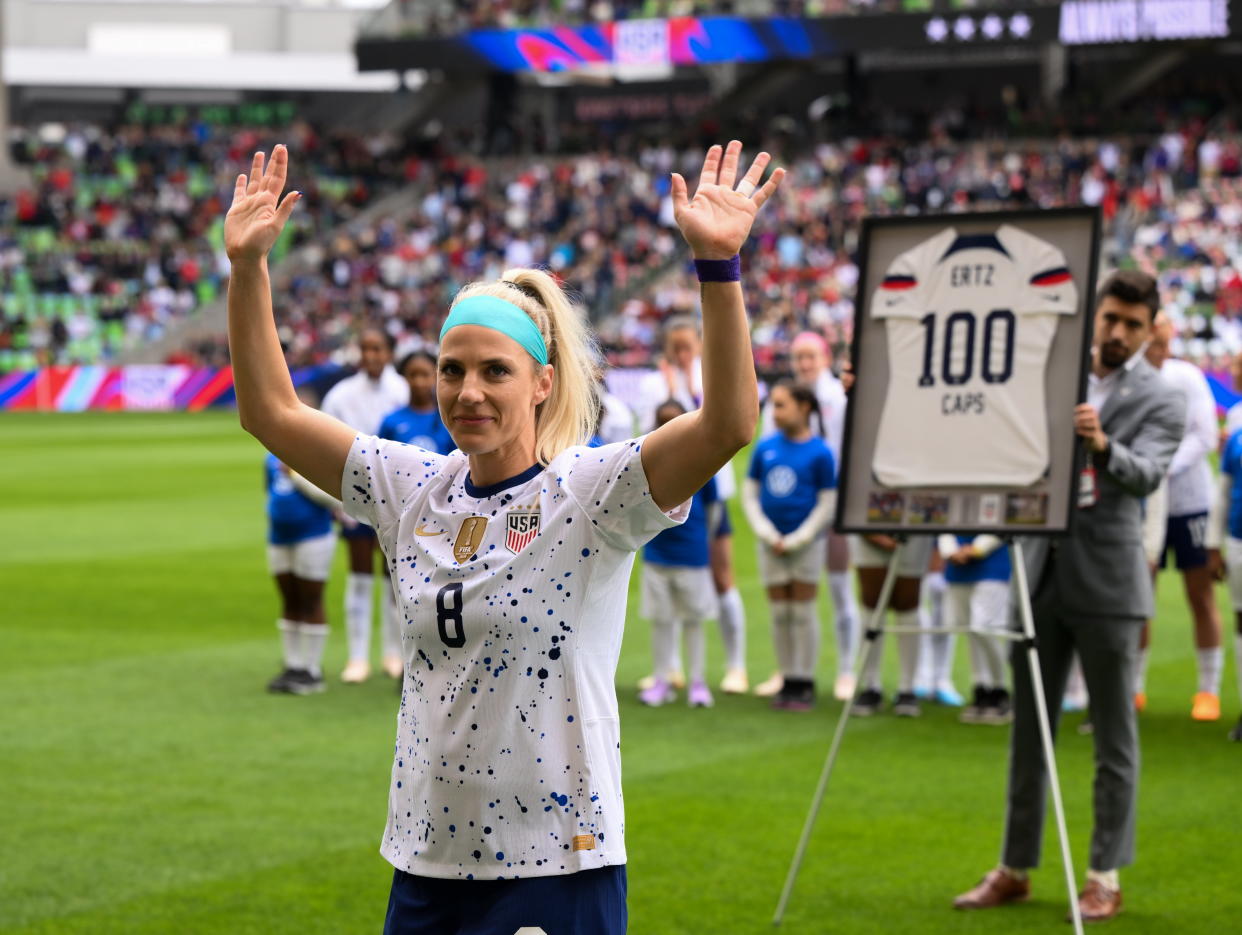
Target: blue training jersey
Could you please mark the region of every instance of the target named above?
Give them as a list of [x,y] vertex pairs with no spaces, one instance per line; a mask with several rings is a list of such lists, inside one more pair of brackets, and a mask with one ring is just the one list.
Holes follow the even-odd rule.
[[1231,481],[1228,518],[1228,533],[1231,538],[1242,539],[1242,428],[1229,437],[1220,461],[1221,472],[1229,476]]
[[706,567],[710,564],[709,547],[708,512],[711,505],[720,501],[714,476],[694,495],[688,516],[683,524],[663,530],[644,546],[644,561],[654,564],[684,567]]
[[815,506],[820,491],[836,488],[836,465],[831,450],[821,437],[813,436],[805,441],[795,443],[779,432],[760,441],[753,454],[748,476],[760,483],[760,505],[764,513],[782,535],[790,534],[800,526]]
[[274,455],[268,454],[265,463],[265,470],[269,526],[268,541],[274,545],[289,545],[308,539],[332,533],[332,517],[328,509],[312,501],[295,488],[289,475],[281,470],[281,463]]
[[[1008,547],[1002,545],[987,556],[962,565],[946,562],[944,572],[945,580],[950,584],[971,584],[986,580],[1007,581],[1011,578],[1011,565]],[[960,545],[969,545],[976,536],[957,535],[956,539]]]
[[435,453],[447,455],[453,451],[456,447],[441,419],[438,409],[434,409],[424,412],[415,411],[407,406],[394,411],[384,418],[377,432],[378,437],[416,446]]

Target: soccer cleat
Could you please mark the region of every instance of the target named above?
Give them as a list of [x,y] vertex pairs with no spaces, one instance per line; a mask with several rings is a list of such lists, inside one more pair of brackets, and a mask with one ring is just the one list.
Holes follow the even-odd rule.
[[964,704],[964,700],[960,693],[950,683],[936,688],[932,696],[934,701],[938,704],[949,707],[962,707]]
[[784,679],[781,673],[778,672],[773,674],[770,678],[760,683],[753,689],[753,693],[759,697],[773,697],[780,693],[784,684]]
[[1220,701],[1218,695],[1207,692],[1199,692],[1194,695],[1191,717],[1195,720],[1205,722],[1220,720]]
[[690,683],[687,695],[687,702],[690,707],[700,707],[707,708],[713,706],[714,700],[708,687],[704,681],[696,679]]
[[675,700],[676,692],[670,684],[659,678],[655,678],[647,688],[639,692],[638,698],[642,704],[653,707],[657,707]]
[[867,688],[858,693],[851,706],[851,715],[859,717],[867,717],[878,713],[882,707],[883,699],[879,690],[872,688]]
[[744,669],[736,668],[727,671],[720,685],[720,690],[726,694],[746,694],[749,689],[749,683],[747,675]]
[[923,685],[915,685],[913,692],[914,698],[921,700],[930,700],[934,694],[931,689]]
[[919,701],[913,692],[900,692],[894,697],[893,710],[894,714],[900,717],[919,717],[921,714],[921,709]]
[[972,692],[972,700],[970,704],[964,707],[959,716],[959,722],[966,724],[979,724],[986,723],[983,719],[991,701],[992,690],[982,685],[974,685]]
[[356,684],[364,682],[370,677],[371,671],[370,664],[365,660],[350,660],[342,672],[340,677],[342,682]]
[[291,679],[296,671],[290,668],[285,668],[267,684],[267,691],[273,693],[291,693]]
[[852,672],[843,672],[837,676],[834,683],[833,694],[835,699],[839,701],[848,701],[853,697],[856,686],[856,679]]
[[404,663],[402,658],[397,655],[386,655],[382,661],[382,669],[387,676],[394,679],[399,679],[403,677],[404,673]]
[[1238,722],[1228,735],[1229,740],[1236,742],[1242,742],[1242,717],[1241,715]]
[[1143,713],[1147,706],[1147,693],[1141,691],[1134,694],[1134,705],[1136,712]]
[[1062,713],[1072,713],[1086,710],[1088,706],[1088,698],[1085,689],[1079,692],[1066,692],[1062,702]]
[[319,694],[325,691],[326,686],[322,675],[314,675],[306,670],[291,670],[287,691],[292,694],[299,695]]
[[[678,670],[666,674],[664,681],[675,689],[680,690],[685,688],[686,683],[684,673]],[[637,687],[640,692],[649,689],[655,684],[659,677],[654,673],[643,677],[637,682]]]
[[785,684],[770,704],[774,709],[801,712],[807,712],[813,708],[814,698],[814,682],[809,679],[791,679],[785,679]]
[[988,689],[987,702],[983,709],[979,723],[994,726],[1002,726],[1011,723],[1013,719],[1013,715],[1011,699],[1009,692],[1003,688]]

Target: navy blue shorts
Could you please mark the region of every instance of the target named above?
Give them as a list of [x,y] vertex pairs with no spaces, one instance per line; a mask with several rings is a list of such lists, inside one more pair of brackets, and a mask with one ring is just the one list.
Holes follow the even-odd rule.
[[355,526],[349,527],[342,525],[341,530],[341,534],[344,539],[351,540],[367,540],[376,541],[377,537],[374,529],[370,526],[364,523],[359,523]]
[[1207,551],[1205,545],[1208,515],[1204,512],[1182,516],[1170,516],[1167,521],[1166,536],[1160,559],[1160,568],[1167,567],[1168,552],[1172,549],[1177,570],[1186,570],[1204,567],[1207,563]]
[[385,922],[384,935],[511,935],[525,928],[539,929],[548,935],[624,935],[627,927],[627,886],[625,865],[621,865],[563,875],[502,880],[468,880],[427,878],[395,870]]

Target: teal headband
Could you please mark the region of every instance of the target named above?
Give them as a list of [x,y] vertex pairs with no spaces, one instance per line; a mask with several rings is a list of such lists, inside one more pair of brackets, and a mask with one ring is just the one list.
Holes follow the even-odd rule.
[[450,311],[440,332],[441,343],[449,330],[460,325],[476,325],[490,328],[509,337],[520,345],[539,365],[546,365],[548,361],[547,347],[540,331],[529,315],[514,303],[489,295],[474,295],[459,301]]

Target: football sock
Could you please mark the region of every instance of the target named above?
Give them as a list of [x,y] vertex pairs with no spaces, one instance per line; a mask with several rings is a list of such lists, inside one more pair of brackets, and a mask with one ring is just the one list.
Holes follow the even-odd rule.
[[347,633],[348,657],[351,661],[356,660],[368,661],[371,626],[372,592],[373,575],[350,572],[347,577],[347,584],[345,594],[345,613]]
[[394,595],[390,586],[385,586],[381,606],[382,634],[382,648],[384,656],[401,656],[401,614],[397,607]]
[[653,672],[657,678],[667,680],[678,661],[675,659],[678,628],[671,619],[653,619],[651,625],[652,629],[651,633],[653,661]]
[[992,687],[993,674],[990,660],[984,645],[988,637],[972,631],[968,637],[968,645],[972,679],[972,685],[980,685],[986,687]]
[[302,646],[300,625],[296,622],[281,618],[277,622],[277,626],[280,631],[283,655],[283,664],[286,669],[302,669]]
[[[860,677],[860,684],[865,689],[879,690],[881,686],[880,673],[883,651],[884,632],[882,630],[874,641],[875,646],[870,642],[864,642],[861,649],[866,655],[863,670]],[[869,625],[874,615],[874,608],[864,608],[864,613]]]
[[791,622],[791,604],[786,601],[771,601],[772,617],[772,630],[774,646],[778,667],[785,677],[794,677],[795,655]]
[[[934,632],[927,635],[922,651],[930,656],[926,663],[928,678],[925,684],[934,689],[951,683],[951,669],[955,638],[952,633]],[[945,606],[947,584],[942,572],[930,572],[924,577],[922,586],[929,624],[935,630],[943,630],[947,624]]]
[[687,676],[690,682],[703,681],[705,677],[706,636],[702,621],[695,618],[687,618],[682,621],[682,631],[688,668]]
[[815,599],[790,602],[791,612],[790,614],[794,653],[794,675],[803,680],[813,680],[818,661],[820,645],[820,626]]
[[720,630],[726,658],[726,667],[730,669],[746,669],[746,631],[744,607],[740,593],[735,586],[719,596],[718,624]]
[[1101,871],[1089,868],[1086,875],[1089,881],[1093,880],[1100,883],[1109,889],[1115,891],[1120,889],[1119,880],[1119,871],[1116,869]]
[[[900,693],[912,692],[918,668],[919,659],[920,633],[899,633],[897,639],[900,676],[898,689]],[[898,627],[913,627],[919,624],[919,610],[912,610],[895,613],[895,622]]]
[[835,626],[838,653],[837,662],[838,674],[852,671],[858,650],[860,631],[860,620],[858,606],[853,590],[851,575],[848,571],[834,572],[828,574],[831,598],[834,610]]
[[1223,665],[1223,648],[1218,646],[1204,649],[1197,649],[1196,654],[1198,662],[1198,691],[1219,696]]
[[1138,655],[1135,670],[1135,693],[1144,693],[1146,689],[1147,672],[1150,652],[1150,648],[1140,648]]
[[1087,690],[1080,662],[1075,652],[1068,676],[1064,697],[1076,703],[1086,704],[1088,700]]
[[297,626],[301,636],[301,667],[317,678],[322,676],[322,658],[329,629],[328,624],[300,623]]

